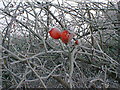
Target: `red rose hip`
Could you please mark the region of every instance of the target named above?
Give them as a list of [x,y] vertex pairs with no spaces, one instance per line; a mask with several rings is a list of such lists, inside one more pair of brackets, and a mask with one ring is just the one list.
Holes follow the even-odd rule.
[[63,30],[65,31],[61,32],[61,38],[62,42],[66,44],[70,42],[72,39],[74,35],[68,32],[70,31],[66,30]]
[[52,28],[49,32],[50,36],[54,39],[59,39],[61,35],[61,32],[56,28]]
[[75,44],[78,45],[79,43],[78,39],[77,41],[76,39]]

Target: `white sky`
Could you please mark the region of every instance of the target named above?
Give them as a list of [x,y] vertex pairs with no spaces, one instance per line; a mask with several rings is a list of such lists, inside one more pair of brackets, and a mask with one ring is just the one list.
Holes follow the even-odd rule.
[[7,2],[25,2],[30,1],[31,2],[38,1],[42,1],[40,2],[45,1],[49,1],[55,3],[57,3],[59,1],[59,3],[65,2],[66,1],[72,4],[74,4],[74,2],[100,2],[107,3],[109,1],[116,3],[116,2],[120,1],[120,0],[4,0],[0,0],[0,8],[3,7],[2,1]]
[[[61,4],[67,1],[68,3],[69,1],[69,4],[73,5],[77,4],[74,2],[100,2],[107,3],[108,1],[115,2],[113,3],[120,1],[120,0],[2,0],[3,1],[0,0],[0,8],[4,7],[3,6],[3,5],[2,1],[7,2],[15,2],[15,1],[19,2],[23,2],[30,1],[31,2],[38,1],[42,2],[43,1],[51,1],[53,3],[57,3],[59,1],[60,5]],[[52,11],[54,11],[54,8],[52,8]],[[1,23],[3,22],[1,21],[0,21]],[[1,14],[0,17],[1,18]],[[31,18],[32,20],[32,17]],[[0,20],[1,20],[2,19],[0,19]]]
[[[47,1],[54,2],[52,1],[56,2],[59,1],[60,2],[65,1],[69,1],[82,2],[86,2],[84,1],[89,2],[108,2],[106,1],[116,2],[120,1],[120,0],[4,0],[2,1],[13,2],[22,2],[31,1],[29,2],[38,1]],[[3,0],[0,0],[1,1]]]
[[[25,2],[28,1],[32,2],[37,1],[42,1],[40,2],[45,1],[51,1],[52,3],[56,3],[56,5],[58,1],[59,1],[60,5],[61,4],[67,1],[68,3],[69,1],[69,4],[73,5],[77,4],[74,2],[100,2],[107,3],[109,1],[107,0],[3,0],[5,2],[19,2],[17,3],[21,2]],[[0,8],[2,8],[3,7],[4,9],[2,1],[0,0]],[[115,3],[116,2],[120,1],[120,0],[109,0],[110,1]],[[0,23],[4,23],[5,21],[6,20],[1,20],[0,18]],[[52,11],[54,11],[54,8],[52,8]],[[34,19],[32,16],[31,19]],[[1,19],[1,14],[0,17]],[[69,16],[68,17],[69,19]],[[1,24],[0,26],[1,27]],[[1,29],[3,28],[0,28]],[[0,30],[0,31],[1,31],[2,30]],[[19,32],[18,33],[19,35]]]

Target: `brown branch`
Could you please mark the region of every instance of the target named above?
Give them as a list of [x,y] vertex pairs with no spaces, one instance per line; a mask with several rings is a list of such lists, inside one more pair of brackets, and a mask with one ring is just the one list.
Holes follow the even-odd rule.
[[44,7],[48,12],[56,21],[57,22],[58,22],[63,29],[65,28],[63,24],[58,20],[50,10],[45,7]]
[[70,88],[69,84],[67,83],[59,77],[57,76],[51,76],[65,87],[68,88]]

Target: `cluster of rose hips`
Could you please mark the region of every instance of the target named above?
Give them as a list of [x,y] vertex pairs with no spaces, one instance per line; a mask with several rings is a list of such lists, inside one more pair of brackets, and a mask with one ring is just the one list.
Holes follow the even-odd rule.
[[[66,44],[68,43],[73,39],[74,35],[75,34],[71,33],[67,30],[65,30],[61,32],[56,28],[52,28],[49,32],[50,36],[54,39],[61,39],[62,42]],[[75,40],[75,44],[78,45],[79,44],[78,40]]]

